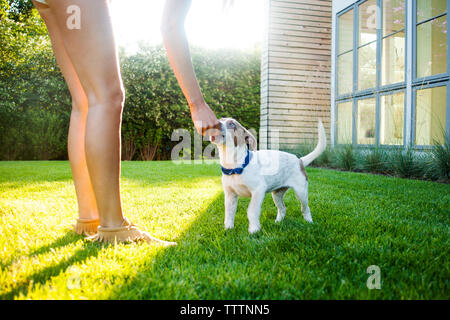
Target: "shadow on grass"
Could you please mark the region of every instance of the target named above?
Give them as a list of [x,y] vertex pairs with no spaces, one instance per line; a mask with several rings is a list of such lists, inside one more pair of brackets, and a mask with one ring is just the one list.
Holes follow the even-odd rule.
[[[328,173],[315,170],[311,175],[310,192],[310,203],[314,224],[305,222],[301,213],[300,205],[291,189],[286,196],[287,215],[280,224],[275,224],[276,210],[270,194],[266,195],[262,208],[261,221],[262,229],[257,235],[249,235],[246,213],[249,199],[239,199],[234,230],[224,230],[223,224],[224,214],[223,193],[215,199],[177,239],[178,246],[160,252],[146,261],[133,278],[111,289],[108,299],[381,299],[397,299],[401,297],[411,299],[446,297],[446,273],[440,267],[446,258],[444,246],[436,244],[448,242],[442,232],[446,226],[437,224],[438,216],[426,223],[415,223],[416,217],[423,217],[423,204],[411,205],[411,194],[422,189],[422,185],[415,187],[409,184],[406,190],[394,186],[385,178],[369,181],[366,190],[362,190],[358,176],[340,186],[335,179],[320,177]],[[378,265],[382,271],[382,290],[369,290],[366,285],[368,277],[367,268],[372,265]],[[392,196],[393,192],[406,199],[400,203]],[[436,213],[444,216],[444,201]],[[429,256],[435,257],[436,262],[429,262]],[[432,238],[436,246],[428,245]],[[342,175],[334,172],[332,177]],[[405,224],[405,218],[412,223]]]
[[[66,271],[73,264],[82,262],[88,259],[88,258],[97,256],[103,246],[94,244],[87,241],[85,241],[82,248],[75,251],[70,257],[65,259],[54,265],[48,266],[32,274],[25,279],[16,283],[9,291],[2,294],[0,294],[0,300],[13,299],[22,293],[25,296],[30,289],[31,285],[38,284],[43,284],[52,278]],[[83,238],[83,237],[73,232],[68,232],[67,234],[57,239],[52,243],[41,247],[33,251],[26,256],[30,257],[41,255],[49,252],[52,250],[66,246]]]
[[[80,239],[82,237],[73,232],[69,232],[64,235],[64,236],[60,237],[50,244],[40,247],[32,251],[25,256],[31,257],[44,254],[49,252],[52,250],[63,247]],[[1,268],[5,270],[9,267],[14,263],[14,259],[9,259],[9,261],[5,262],[0,262],[0,264]]]
[[176,240],[179,246],[163,250],[146,262],[133,279],[128,280],[125,284],[112,289],[108,299],[278,299],[291,299],[299,295],[300,289],[308,284],[301,274],[295,274],[298,262],[308,256],[308,252],[302,252],[303,245],[300,241],[303,237],[308,244],[317,247],[318,243],[308,236],[315,229],[321,227],[305,222],[300,210],[300,205],[291,191],[286,220],[279,224],[275,224],[276,210],[269,193],[266,197],[263,204],[261,221],[262,231],[253,236],[248,233],[248,221],[245,213],[250,199],[239,199],[235,222],[235,229],[225,230],[223,225],[224,213],[224,197],[222,192]]

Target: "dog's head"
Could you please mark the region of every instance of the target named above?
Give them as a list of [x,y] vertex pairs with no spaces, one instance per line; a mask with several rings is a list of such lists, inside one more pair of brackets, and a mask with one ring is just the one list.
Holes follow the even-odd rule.
[[231,118],[221,118],[219,121],[220,125],[219,134],[210,137],[211,142],[219,147],[224,147],[228,148],[231,147],[235,148],[240,146],[247,145],[248,149],[252,151],[256,151],[257,147],[257,141],[255,137],[237,121]]

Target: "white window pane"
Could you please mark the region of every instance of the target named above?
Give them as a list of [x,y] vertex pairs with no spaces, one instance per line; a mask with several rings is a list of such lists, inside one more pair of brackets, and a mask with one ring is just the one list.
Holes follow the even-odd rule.
[[382,2],[383,12],[383,36],[385,36],[401,30],[405,27],[405,15],[406,11],[405,0],[386,0]]
[[392,84],[404,81],[404,76],[405,72],[404,68],[405,56],[405,36],[404,32],[399,32],[395,34],[383,39],[382,42],[382,85]]
[[403,136],[404,114],[404,92],[399,92],[394,94],[382,96],[381,95],[380,117],[380,143],[384,145],[403,145]]
[[375,124],[376,106],[376,102],[375,98],[366,99],[358,100],[357,105],[357,144],[375,144]]
[[446,5],[447,0],[417,0],[417,20],[418,24],[420,22],[434,17],[445,12],[447,8],[447,3]]
[[353,50],[353,9],[341,15],[338,19],[338,54],[342,53],[349,50]]
[[416,95],[415,134],[415,145],[432,145],[434,139],[440,143],[444,142],[447,103],[446,98],[446,86],[441,87],[427,88],[428,89],[417,90]]
[[348,102],[344,102],[337,105],[337,144],[352,144],[352,104],[353,106],[352,100]]
[[337,82],[338,90],[338,95],[349,93],[353,92],[353,51],[349,52],[339,56],[337,61],[338,65],[337,71],[338,75],[338,84]]
[[368,0],[359,6],[359,42],[358,46],[362,46],[362,45],[376,40],[376,13],[377,11],[376,0]]
[[419,25],[417,28],[417,78],[443,73],[447,72],[447,15],[441,17]]
[[371,44],[370,44],[358,49],[358,89],[361,90],[372,88],[376,86],[376,42]]

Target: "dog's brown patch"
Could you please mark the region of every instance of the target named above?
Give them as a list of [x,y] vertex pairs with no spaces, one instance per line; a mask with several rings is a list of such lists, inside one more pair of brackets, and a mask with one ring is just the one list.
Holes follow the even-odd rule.
[[306,181],[308,181],[308,177],[304,166],[303,163],[304,162],[300,159],[299,158],[301,172],[303,173],[306,179]]

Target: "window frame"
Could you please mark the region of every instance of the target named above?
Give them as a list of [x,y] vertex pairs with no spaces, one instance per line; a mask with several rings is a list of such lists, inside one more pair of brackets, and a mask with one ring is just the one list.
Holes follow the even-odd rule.
[[416,145],[415,140],[416,126],[415,128],[416,112],[416,94],[417,90],[426,89],[435,87],[446,86],[446,108],[445,131],[445,136],[450,136],[450,92],[449,94],[450,86],[450,29],[449,24],[450,0],[447,0],[447,10],[445,14],[443,13],[420,22],[422,24],[442,16],[446,14],[447,18],[447,72],[445,73],[438,74],[425,77],[417,78],[417,24],[417,0],[413,0],[412,5],[412,45],[412,79],[411,120],[410,147],[421,150],[427,150],[433,148],[433,145]]
[[[335,68],[335,78],[334,80],[336,96],[340,98],[339,100],[354,96],[353,95],[355,87],[355,77],[354,73],[355,69],[355,52],[354,54],[355,46],[355,17],[356,15],[354,10],[353,13],[353,43],[352,50],[345,51],[339,54],[339,28],[338,24],[340,16],[354,9],[354,4],[337,13],[336,18],[336,27],[335,32],[336,36],[335,43],[335,59],[336,63]],[[344,54],[352,51],[353,57],[352,82],[352,92],[348,93],[338,96],[338,57]]]
[[[351,98],[350,99],[346,99],[336,102],[336,107],[335,120],[336,124],[334,127],[334,134],[337,145],[338,137],[338,126],[337,126],[339,119],[338,104],[350,102],[352,103],[352,138],[351,136],[352,143],[350,144],[354,144],[354,140],[355,134],[354,135],[355,125],[355,115],[356,107],[355,99]],[[345,144],[338,144],[341,145],[347,145]]]
[[[354,107],[353,134],[353,145],[357,147],[364,147],[362,148],[374,147],[378,146],[379,134],[378,120],[379,112],[379,96],[378,94],[374,92],[373,94],[361,96],[354,98]],[[367,100],[370,99],[375,99],[375,135],[374,140],[375,140],[374,144],[360,144],[356,141],[358,140],[357,134],[358,134],[357,130],[358,102],[361,100]]]
[[[422,89],[440,86],[447,86],[445,130],[446,136],[450,136],[450,28],[449,18],[450,10],[450,0],[447,0],[447,11],[419,23],[422,24],[447,14],[447,72],[422,78],[416,79],[417,65],[417,0],[405,0],[405,15],[404,28],[383,36],[383,0],[376,0],[377,11],[376,52],[377,69],[376,74],[376,86],[370,89],[358,90],[358,69],[359,63],[358,59],[359,39],[359,6],[369,0],[359,0],[342,10],[336,13],[335,40],[334,38],[335,52],[334,80],[335,97],[333,103],[335,119],[334,138],[333,144],[337,146],[344,145],[337,143],[338,122],[337,107],[339,103],[353,101],[352,124],[352,146],[370,148],[376,147],[391,148],[402,148],[411,147],[417,149],[431,149],[433,145],[415,145],[415,131],[416,91]],[[402,91],[404,95],[403,138],[403,145],[386,145],[380,143],[380,120],[381,96],[393,94]],[[353,92],[338,95],[338,57],[348,51],[338,54],[339,26],[339,17],[353,9],[353,44],[352,48],[353,58],[352,78],[353,82]],[[405,35],[404,50],[404,81],[385,85],[381,85],[382,67],[382,51],[383,39],[403,31]],[[357,102],[361,99],[370,98],[375,97],[376,103],[375,144],[357,144],[356,120],[357,116]],[[410,72],[410,82],[408,82],[408,60],[411,54],[412,65]],[[412,43],[412,53],[408,49],[408,38]],[[408,110],[412,116],[407,120]],[[406,105],[410,96],[411,105]],[[409,120],[410,122],[409,132],[407,132]],[[413,23],[409,25],[409,17]],[[408,15],[412,11],[412,18]],[[370,44],[366,43],[363,47]]]
[[415,127],[416,119],[416,110],[417,106],[416,105],[417,91],[420,90],[433,88],[438,87],[446,87],[446,108],[445,131],[445,135],[449,136],[450,122],[449,108],[450,102],[450,80],[444,82],[432,82],[425,85],[420,86],[420,85],[413,86],[412,95],[412,100],[411,127],[411,131],[410,136],[411,146],[415,148],[421,150],[427,150],[433,148],[433,145],[416,145],[415,141],[416,125]]
[[[413,0],[412,3],[413,8],[412,27],[412,32],[413,50],[412,54],[413,60],[412,71],[412,78],[413,86],[420,85],[427,85],[434,81],[443,81],[448,80],[450,72],[450,65],[449,67],[450,59],[449,55],[450,39],[449,32],[450,30],[448,25],[449,23],[449,14],[450,0],[447,0],[447,11],[420,22],[418,25],[417,20],[417,0]],[[447,68],[446,72],[434,75],[417,78],[417,26],[431,21],[445,15],[447,16]]]
[[[402,92],[404,96],[403,111],[403,140],[401,145],[381,144],[381,138],[382,137],[378,136],[379,141],[378,146],[385,148],[397,148],[402,147],[406,145],[406,134],[407,136],[406,127],[406,118],[407,106],[406,91],[405,87],[400,89],[385,91],[380,93],[379,96],[380,101],[379,102],[379,117],[378,126],[379,126],[380,126],[381,118],[381,97],[391,95]],[[379,131],[380,133],[380,128],[378,127],[378,133]]]

